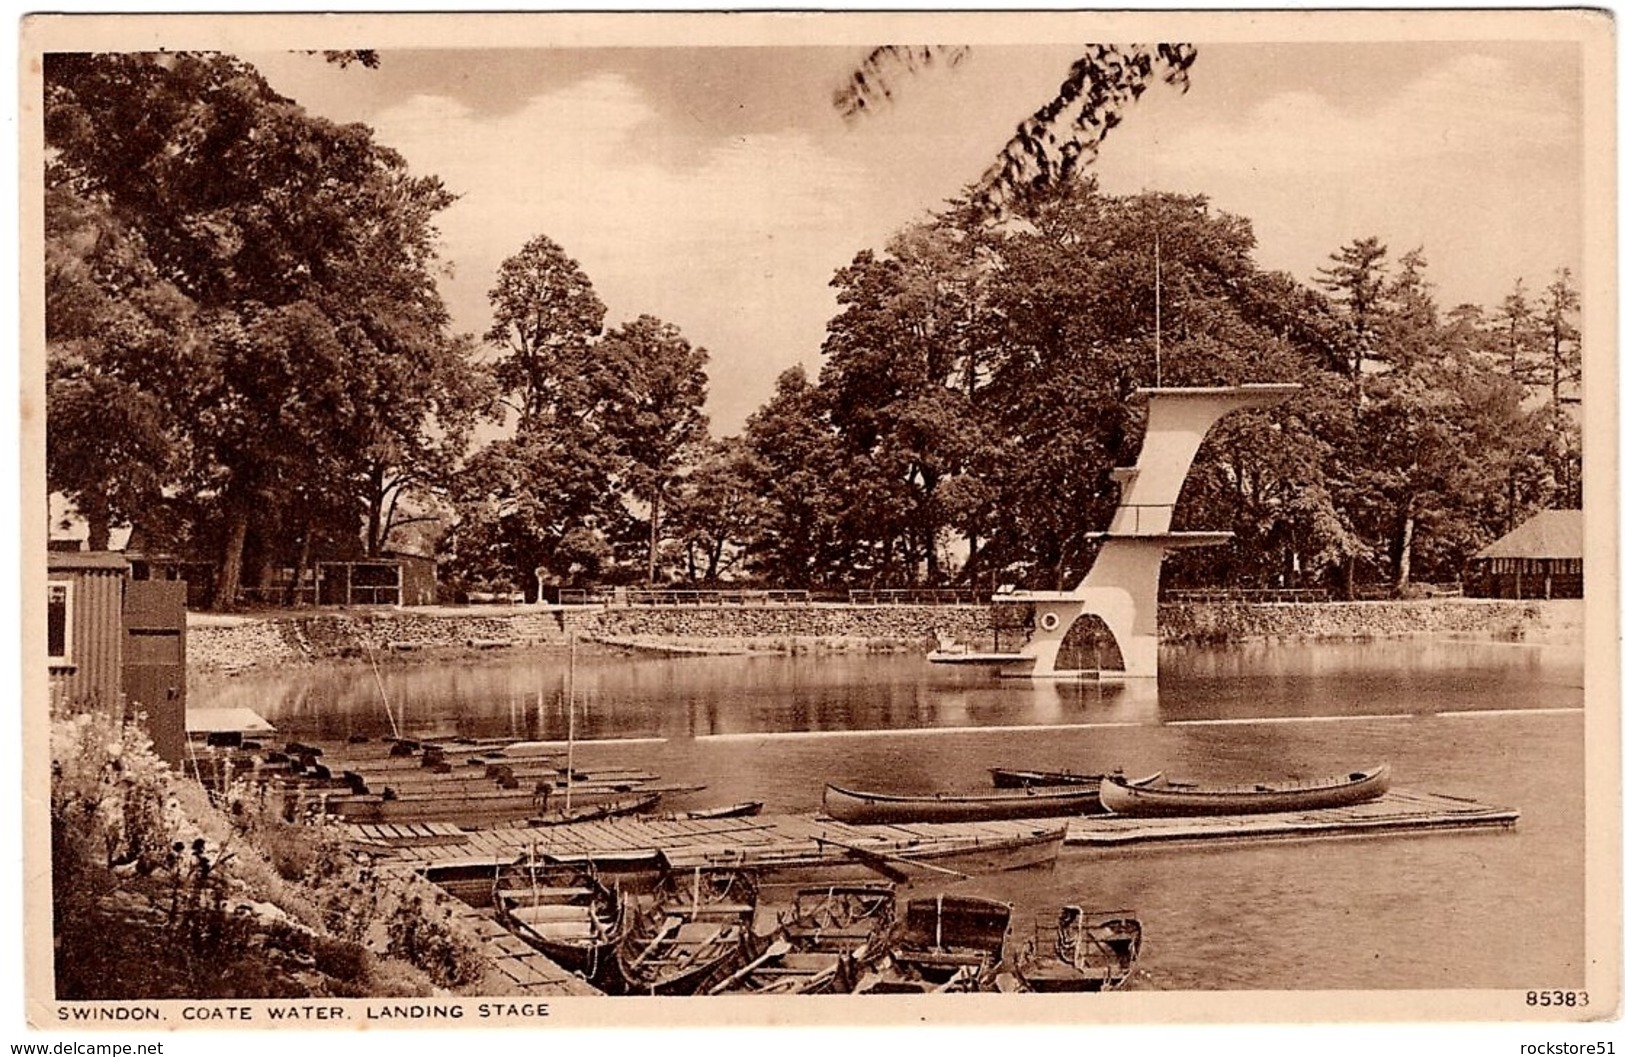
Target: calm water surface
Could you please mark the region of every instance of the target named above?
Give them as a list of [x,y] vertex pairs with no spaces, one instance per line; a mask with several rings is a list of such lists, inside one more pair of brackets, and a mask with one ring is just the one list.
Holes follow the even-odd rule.
[[198,678],[190,691],[194,705],[254,707],[289,737],[337,739],[354,733],[565,738],[574,700],[578,765],[646,765],[668,781],[705,783],[705,791],[669,801],[672,808],[762,799],[769,813],[815,811],[825,781],[898,792],[986,790],[989,765],[1169,773],[1218,781],[1331,774],[1387,760],[1399,788],[1469,797],[1522,812],[1514,830],[1106,852],[1067,848],[1056,868],[1005,873],[954,883],[956,889],[1015,901],[1018,937],[1064,903],[1136,910],[1147,931],[1139,987],[1162,989],[1575,988],[1584,985],[1583,658],[1578,647],[1480,641],[1407,640],[1379,643],[1164,650],[1156,689],[1000,681],[985,671],[930,666],[917,656],[648,658],[578,652],[573,668],[562,650],[390,669],[350,666]]

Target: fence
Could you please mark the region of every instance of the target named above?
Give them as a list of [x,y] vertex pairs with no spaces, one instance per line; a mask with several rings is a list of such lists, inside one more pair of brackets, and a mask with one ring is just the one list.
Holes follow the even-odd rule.
[[990,603],[991,595],[986,589],[964,588],[899,588],[895,589],[853,589],[848,592],[848,603],[858,605],[985,605]]
[[1171,590],[1164,593],[1163,600],[1172,603],[1322,603],[1330,600],[1330,593],[1325,589],[1201,589],[1197,590]]

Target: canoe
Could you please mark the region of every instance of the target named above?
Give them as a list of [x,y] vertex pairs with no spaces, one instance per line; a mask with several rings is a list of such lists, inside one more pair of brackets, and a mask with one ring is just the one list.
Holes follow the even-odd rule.
[[572,865],[545,862],[527,857],[498,870],[493,886],[492,901],[498,920],[521,939],[564,969],[595,983],[601,982],[612,963],[626,926],[626,914],[619,891],[604,884],[592,870]]
[[744,801],[736,804],[669,812],[646,816],[649,821],[683,821],[739,818],[756,816],[760,814],[764,805],[762,801]]
[[841,822],[864,824],[890,824],[914,822],[957,822],[1062,816],[1101,812],[1098,788],[1066,787],[995,792],[983,794],[910,796],[854,791],[827,783],[823,799],[824,814]]
[[1053,926],[1036,925],[1034,935],[1014,958],[1015,989],[1042,993],[1107,991],[1123,988],[1132,974],[1142,943],[1142,925],[1131,911],[1089,912],[1077,906],[1062,907]]
[[758,888],[750,872],[735,870],[707,871],[697,870],[668,872],[644,906],[640,908],[616,950],[616,968],[620,991],[640,995],[691,995],[734,973],[747,961]]
[[564,825],[630,815],[651,809],[660,801],[662,793],[648,792],[637,796],[573,805],[569,808],[561,807],[530,816],[527,823],[532,826]]
[[1377,799],[1389,789],[1389,766],[1385,764],[1323,779],[1218,787],[1171,781],[1162,775],[1149,782],[1130,782],[1117,775],[1106,776],[1099,789],[1101,804],[1113,814],[1138,817],[1167,816],[1198,816],[1303,811],[1345,806]]
[[709,989],[708,994],[837,994],[850,992],[860,973],[884,952],[883,943],[893,923],[895,886],[884,883],[846,884],[837,883],[798,890],[789,910],[779,915],[779,927],[754,945],[752,959],[742,968]]
[[994,767],[989,769],[994,787],[1020,789],[1035,786],[1077,786],[1098,787],[1104,776],[1098,772],[1093,774],[1065,771],[1026,770]]
[[1003,963],[1010,930],[1013,907],[1009,903],[980,897],[946,894],[909,900],[883,958],[855,986],[854,993],[881,994],[976,991],[992,986],[995,971]]

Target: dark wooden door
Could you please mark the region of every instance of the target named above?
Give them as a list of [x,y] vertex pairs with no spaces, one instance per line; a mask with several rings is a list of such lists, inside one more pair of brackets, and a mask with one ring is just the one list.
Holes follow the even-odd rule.
[[146,725],[157,753],[174,767],[181,766],[185,745],[186,673],[185,652],[186,604],[187,585],[184,581],[130,581],[125,585],[124,610],[123,690],[128,707],[146,714]]

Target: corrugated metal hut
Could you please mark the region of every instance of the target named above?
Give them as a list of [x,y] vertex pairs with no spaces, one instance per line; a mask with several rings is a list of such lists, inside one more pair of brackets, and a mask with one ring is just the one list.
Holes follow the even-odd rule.
[[72,552],[50,551],[47,556],[47,656],[52,693],[69,702],[105,709],[121,708],[123,641],[123,603],[128,564],[120,554],[104,552]]
[[118,553],[50,551],[47,562],[46,642],[51,693],[71,705],[125,714],[126,708],[141,711],[158,755],[178,766],[185,747],[185,583],[177,581],[131,582],[128,562]]
[[1570,599],[1583,597],[1583,512],[1579,510],[1549,510],[1540,512],[1469,559],[1463,575],[1463,593],[1470,597],[1518,599]]

